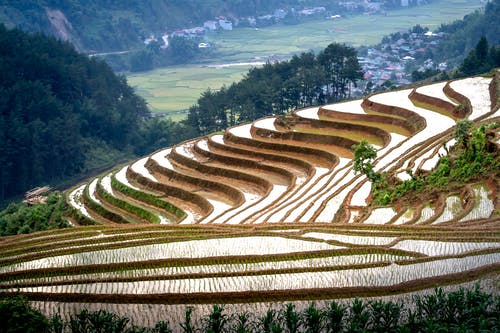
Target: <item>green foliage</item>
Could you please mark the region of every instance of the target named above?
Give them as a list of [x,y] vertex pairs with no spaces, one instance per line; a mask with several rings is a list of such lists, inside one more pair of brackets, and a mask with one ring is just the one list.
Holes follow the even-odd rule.
[[373,332],[384,333],[399,332],[399,322],[401,318],[401,310],[402,306],[394,303],[390,301],[389,302],[385,302],[378,300],[370,303],[370,310],[369,308],[371,314],[370,319],[371,326],[370,330]]
[[153,332],[162,333],[172,333],[172,329],[171,329],[169,321],[159,321],[155,326]]
[[113,313],[102,310],[91,312],[84,310],[76,315],[71,317],[69,325],[72,333],[104,332],[113,332],[117,333],[128,332],[126,329],[130,319],[126,317],[121,317]]
[[140,135],[142,139],[139,143],[138,150],[141,152],[148,152],[155,151],[161,148],[171,146],[175,144],[200,135],[194,129],[185,125],[185,124],[174,122],[167,118],[167,119],[154,118],[148,120],[140,129]]
[[[498,329],[498,309],[495,309],[495,305],[499,300],[492,297],[492,295],[484,292],[476,285],[475,289],[467,290],[461,289],[455,292],[446,294],[442,289],[436,289],[434,294],[423,297],[415,297],[416,308],[415,317],[415,327],[421,329],[426,329],[430,327],[439,328],[444,331],[488,331]],[[497,318],[492,317],[497,316]]]
[[191,62],[194,60],[198,60],[203,56],[210,55],[210,52],[201,52],[197,45],[203,40],[174,36],[169,38],[169,43],[168,48],[161,48],[161,45],[157,42],[151,42],[145,49],[141,49],[128,53],[122,55],[122,58],[128,58],[130,66],[124,65],[123,68],[116,68],[116,65],[112,58],[105,57],[113,66],[114,69],[123,71],[128,69],[132,72],[138,72],[147,71],[157,67],[163,67]]
[[123,224],[130,223],[130,222],[121,215],[113,212],[105,208],[104,206],[97,203],[93,200],[90,198],[89,191],[89,187],[87,186],[84,191],[82,197],[82,199],[86,206],[88,206],[90,209],[94,211],[99,215],[111,221],[118,223],[125,223]]
[[[364,302],[358,299],[354,300],[350,306],[343,306],[333,301],[326,309],[316,308],[313,302],[302,312],[296,312],[293,305],[287,304],[281,313],[293,313],[294,322],[300,321],[300,326],[281,325],[284,319],[274,310],[268,310],[263,317],[258,318],[246,312],[235,315],[224,315],[222,306],[215,305],[212,312],[203,318],[204,328],[197,327],[191,320],[193,308],[187,308],[184,322],[179,324],[182,332],[236,332],[243,333],[256,332],[420,332],[497,332],[500,327],[500,297],[482,290],[477,284],[473,289],[460,289],[447,293],[439,288],[429,295],[415,296],[412,303],[408,304],[386,302],[379,300]],[[56,316],[49,320],[38,311],[33,309],[24,298],[17,295],[0,301],[0,317],[2,321],[0,332],[62,332],[80,333],[95,332],[127,332],[160,333],[173,332],[169,321],[160,321],[152,328],[138,327],[131,324],[130,319],[102,310],[92,312],[85,310],[71,317],[69,322],[63,322],[60,317]]]
[[17,204],[15,203],[10,204],[7,208],[0,212],[0,235],[3,236],[21,234],[58,228],[63,228],[69,226],[64,218],[67,211],[67,205],[62,195],[57,192],[53,192],[48,197],[45,203],[30,205],[22,203]]
[[5,298],[0,301],[0,321],[1,323],[0,332],[11,333],[39,333],[50,332],[50,327],[47,318],[37,310],[31,307],[28,302],[27,299],[19,295],[17,295],[10,298]]
[[235,318],[235,323],[233,329],[234,332],[239,333],[251,333],[252,331],[252,323],[250,320],[250,313],[246,312],[245,312],[238,314]]
[[490,50],[489,48],[487,39],[483,36],[479,41],[474,49],[470,51],[468,55],[463,61],[459,68],[460,74],[459,72],[458,76],[471,76],[473,75],[487,72],[492,69],[500,66],[500,59],[498,55],[500,54],[500,46],[492,47]]
[[2,168],[0,175],[0,200],[23,192],[30,188],[41,184],[54,183],[83,172],[93,157],[87,154],[91,147],[102,144],[116,150],[127,152],[141,152],[137,148],[141,141],[139,129],[149,112],[144,101],[133,92],[123,77],[117,77],[105,63],[77,53],[70,44],[40,35],[30,35],[17,30],[8,30],[0,24],[0,41],[3,46],[0,52],[0,70],[2,74],[0,82],[0,161]]
[[318,333],[322,331],[323,325],[323,320],[324,314],[322,310],[316,308],[316,307],[313,301],[303,313],[305,332],[310,333]]
[[166,55],[173,60],[174,63],[179,64],[186,63],[190,61],[196,57],[199,52],[198,44],[198,40],[189,39],[181,37],[173,37],[169,39],[169,46],[167,49],[168,54]]
[[368,308],[369,303],[365,303],[359,299],[355,299],[352,304],[349,310],[349,314],[348,316],[350,324],[348,330],[350,332],[363,332],[368,330],[369,326],[370,315],[369,306]]
[[285,309],[282,314],[283,319],[284,317],[285,326],[287,330],[287,332],[292,333],[298,333],[301,326],[301,318],[300,313],[298,313],[295,309],[295,305],[291,303],[289,303],[285,305]]
[[63,333],[64,331],[65,324],[62,318],[58,312],[57,314],[56,314],[50,318],[49,323],[50,327],[51,325],[52,331],[54,333]]
[[192,307],[188,307],[185,312],[185,318],[184,322],[179,324],[181,328],[183,333],[192,333],[196,330],[192,321],[192,315],[193,309]]
[[426,70],[422,72],[416,70],[411,73],[411,77],[413,82],[420,81],[437,75],[441,73],[441,71],[437,69],[426,69]]
[[278,333],[283,332],[283,329],[281,321],[276,311],[272,309],[269,309],[264,316],[258,318],[258,324],[257,326],[259,331],[265,333]]
[[381,175],[375,172],[372,162],[377,156],[376,149],[366,141],[362,140],[359,144],[351,146],[354,152],[354,160],[353,169],[355,172],[359,172],[365,175],[371,182],[376,183],[381,180]]
[[465,182],[469,181],[473,177],[478,174],[486,174],[497,169],[500,164],[496,150],[496,146],[488,143],[487,136],[487,129],[499,127],[495,122],[488,125],[483,125],[471,131],[471,133],[467,135],[466,145],[462,145],[458,155],[454,160],[453,167],[450,171],[450,177]]
[[146,50],[139,50],[141,51],[134,52],[130,57],[130,71],[134,72],[138,72],[150,70],[154,68],[153,59],[154,55]]
[[154,214],[149,211],[137,206],[130,203],[124,200],[122,200],[112,195],[105,190],[99,182],[97,185],[97,193],[105,200],[113,205],[133,214],[141,218],[150,222],[159,224],[160,221],[158,216]]
[[488,138],[494,135],[487,131],[498,127],[497,123],[484,124],[476,128],[472,128],[472,124],[469,120],[458,121],[455,131],[455,137],[457,143],[449,155],[440,158],[435,168],[431,172],[419,176],[415,176],[411,173],[411,179],[397,184],[393,186],[389,186],[382,181],[377,184],[374,188],[373,195],[373,203],[380,205],[387,205],[394,201],[408,194],[417,195],[423,191],[430,191],[443,190],[450,186],[460,187],[477,177],[484,176],[486,177],[492,173],[497,171],[500,166],[500,158],[496,145],[489,142]]
[[476,61],[483,59],[487,51],[487,43],[496,47],[498,53],[498,45],[500,45],[500,28],[498,24],[500,17],[500,0],[487,1],[484,11],[477,11],[465,16],[462,20],[458,20],[450,24],[444,24],[439,27],[438,32],[445,32],[444,38],[440,41],[438,47],[432,51],[436,61],[446,61],[450,63],[458,64],[463,60],[464,56],[468,54],[467,59],[463,66],[465,70],[464,75],[468,75],[470,65],[477,65]]
[[317,58],[325,73],[326,77],[326,86],[328,91],[327,102],[337,102],[350,96],[350,88],[356,85],[356,81],[363,78],[363,74],[357,59],[357,54],[354,48],[335,43],[332,43],[320,53]]
[[329,306],[325,312],[326,326],[329,332],[342,332],[345,328],[345,319],[347,311],[347,307],[344,306],[334,301],[332,301]]
[[[61,23],[66,29],[70,38],[81,50],[120,51],[139,48],[143,46],[143,39],[153,33],[158,37],[168,29],[170,31],[195,25],[203,25],[203,22],[220,15],[255,16],[271,12],[283,6],[317,5],[317,0],[269,0],[265,1],[215,0],[208,1],[190,0],[179,1],[159,0],[136,1],[132,0],[122,1],[78,0],[46,0],[42,1],[31,0],[27,1],[10,1],[5,4],[5,13],[15,13],[15,15],[2,15],[2,22],[14,25],[32,32],[55,33],[44,8],[60,10],[68,21],[68,25]],[[330,6],[330,1],[319,1],[324,5]]]
[[113,176],[111,181],[112,187],[119,191],[136,199],[147,203],[159,208],[162,208],[178,217],[181,221],[186,215],[185,212],[179,208],[174,205],[155,196],[151,194],[142,191],[136,190],[121,183],[117,181],[115,177]]
[[213,311],[209,315],[206,321],[205,326],[205,332],[210,333],[220,333],[224,332],[229,319],[227,315],[223,313],[224,309],[224,305],[213,305]]

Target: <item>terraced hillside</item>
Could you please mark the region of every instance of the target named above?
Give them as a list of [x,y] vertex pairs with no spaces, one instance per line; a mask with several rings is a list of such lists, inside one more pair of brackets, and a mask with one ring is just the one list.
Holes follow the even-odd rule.
[[[468,184],[453,192],[387,206],[372,205],[371,184],[364,175],[353,172],[353,146],[364,139],[377,148],[376,172],[385,171],[403,179],[433,168],[454,142],[456,120],[469,119],[476,125],[498,121],[498,78],[474,77],[372,95],[363,99],[301,110],[285,117],[270,117],[161,150],[73,188],[67,195],[74,212],[69,218],[76,228],[5,238],[0,242],[0,288],[3,293],[23,292],[47,314],[61,311],[65,316],[82,308],[99,309],[104,308],[127,315],[139,324],[152,324],[167,317],[179,322],[187,305],[200,304],[198,312],[209,311],[209,304],[224,303],[258,312],[284,301],[304,301],[394,295],[430,289],[437,285],[453,285],[474,281],[489,281],[489,287],[499,290],[500,254],[500,232],[497,175]],[[499,137],[497,133],[489,142],[498,146]]]

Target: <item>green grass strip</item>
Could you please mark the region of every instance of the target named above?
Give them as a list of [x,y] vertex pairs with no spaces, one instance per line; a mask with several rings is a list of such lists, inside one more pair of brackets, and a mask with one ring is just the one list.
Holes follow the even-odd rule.
[[158,216],[144,209],[134,205],[126,201],[120,199],[112,195],[105,190],[98,181],[96,190],[100,197],[102,197],[106,201],[114,206],[118,207],[140,218],[148,221],[152,223],[159,224],[160,220]]
[[113,188],[122,193],[138,200],[162,209],[163,209],[177,217],[179,221],[186,217],[186,213],[181,209],[167,201],[161,199],[154,195],[137,190],[125,185],[117,180],[113,174],[111,180],[111,184]]
[[126,224],[130,223],[130,222],[120,215],[113,212],[105,208],[96,202],[92,199],[90,197],[88,186],[87,186],[84,191],[83,196],[82,196],[84,204],[86,205],[93,211],[104,218],[110,221],[117,223],[121,223]]

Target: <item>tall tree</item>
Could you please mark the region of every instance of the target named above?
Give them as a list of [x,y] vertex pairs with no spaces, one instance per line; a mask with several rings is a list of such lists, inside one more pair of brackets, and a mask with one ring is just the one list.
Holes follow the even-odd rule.
[[357,59],[357,54],[355,49],[342,44],[332,43],[318,55],[318,60],[324,70],[326,77],[326,84],[328,95],[328,102],[335,102],[347,97],[349,94],[351,85],[355,86],[357,80],[362,79],[362,70]]

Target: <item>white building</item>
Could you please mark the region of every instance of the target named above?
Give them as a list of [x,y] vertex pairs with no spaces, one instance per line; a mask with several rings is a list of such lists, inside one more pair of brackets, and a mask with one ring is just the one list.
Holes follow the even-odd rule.
[[226,19],[219,19],[218,23],[221,28],[221,29],[226,30],[232,30],[233,28],[232,22]]
[[162,37],[162,39],[164,43],[161,47],[162,49],[166,49],[167,48],[169,44],[169,40],[168,39],[169,37],[167,33],[165,33]]
[[207,29],[208,30],[213,31],[217,30],[218,26],[218,22],[217,21],[209,20],[204,22],[203,27]]

